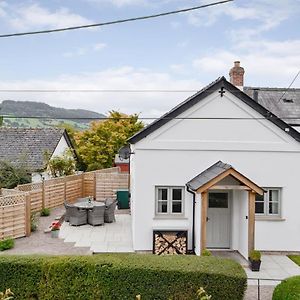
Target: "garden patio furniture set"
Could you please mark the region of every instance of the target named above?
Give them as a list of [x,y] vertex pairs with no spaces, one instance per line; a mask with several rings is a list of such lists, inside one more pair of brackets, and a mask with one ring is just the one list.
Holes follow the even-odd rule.
[[64,219],[67,223],[68,221],[70,225],[77,226],[88,224],[93,226],[102,225],[105,223],[110,223],[115,222],[115,212],[117,201],[113,199],[108,199],[104,202],[100,202],[92,200],[89,198],[80,198],[76,203],[72,204],[65,202],[64,204],[66,211]]

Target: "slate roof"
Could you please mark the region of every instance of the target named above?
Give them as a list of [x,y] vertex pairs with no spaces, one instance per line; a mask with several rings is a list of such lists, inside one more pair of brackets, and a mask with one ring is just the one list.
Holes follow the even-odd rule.
[[65,130],[57,128],[36,128],[34,129],[30,128],[0,128],[0,160],[8,161],[16,165],[25,164],[27,168],[32,171],[37,171],[45,169],[44,162],[44,154],[46,150],[51,155],[52,155],[58,144],[62,136],[64,135],[70,147],[72,147],[71,143]]
[[188,188],[189,188],[194,191],[198,190],[201,187],[219,175],[232,168],[232,166],[221,161],[219,161],[213,165],[195,177],[186,184]]
[[262,105],[287,123],[293,126],[300,126],[300,89],[295,89],[291,88],[287,92],[285,88],[276,88],[254,87],[244,87],[244,92],[252,98],[254,99],[254,95],[256,90],[258,103]]
[[255,101],[249,96],[245,93],[226,80],[224,76],[219,78],[198,92],[181,103],[165,114],[160,118],[156,120],[136,134],[127,141],[131,144],[134,144],[147,136],[168,122],[199,102],[214,92],[223,88],[225,92],[229,91],[237,97],[243,102],[248,105],[277,126],[296,140],[300,143],[300,133],[293,128],[288,124],[279,118],[273,113],[269,110]]

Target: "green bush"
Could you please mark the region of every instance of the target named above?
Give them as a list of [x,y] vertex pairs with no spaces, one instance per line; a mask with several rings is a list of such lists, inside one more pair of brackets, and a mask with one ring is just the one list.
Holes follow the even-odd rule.
[[41,211],[41,216],[45,217],[50,215],[50,209],[48,208],[43,208]]
[[37,218],[36,213],[32,213],[31,216],[31,220],[30,218],[31,224],[31,232],[35,232],[37,230],[38,226],[38,222]]
[[251,251],[249,256],[250,260],[254,261],[258,261],[261,260],[261,252],[257,250],[253,250]]
[[9,285],[14,289],[15,299],[96,299],[111,299],[118,300],[135,299],[135,295],[140,295],[143,300],[157,299],[165,300],[198,299],[197,292],[201,286],[213,299],[232,300],[242,300],[247,283],[245,272],[239,264],[231,260],[214,257],[180,256],[163,256],[128,254],[105,254],[90,256],[58,256],[54,257],[46,256],[0,256],[0,290]]
[[14,247],[14,240],[10,238],[6,238],[8,239],[0,240],[0,251],[2,251],[10,249]]
[[283,281],[278,285],[276,287],[273,294],[272,300],[283,300],[281,299],[288,300],[299,300],[300,298],[300,276],[295,276],[287,279]]
[[208,249],[204,249],[201,253],[201,256],[212,256],[212,254]]

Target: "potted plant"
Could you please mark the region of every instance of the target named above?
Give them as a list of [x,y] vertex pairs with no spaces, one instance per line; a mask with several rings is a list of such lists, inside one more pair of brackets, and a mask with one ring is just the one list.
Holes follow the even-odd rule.
[[252,271],[258,271],[260,270],[261,260],[261,252],[257,250],[252,250],[250,253],[249,257],[250,267]]
[[50,227],[51,229],[51,237],[54,238],[58,238],[59,234],[59,232],[61,225],[59,221],[55,221],[54,223],[53,221]]

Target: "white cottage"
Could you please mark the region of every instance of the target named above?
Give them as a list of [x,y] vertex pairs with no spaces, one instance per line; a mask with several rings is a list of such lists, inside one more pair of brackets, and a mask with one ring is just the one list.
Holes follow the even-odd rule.
[[[178,236],[183,232],[187,233],[188,250],[199,255],[204,248],[236,250],[247,259],[250,249],[255,249],[271,251],[300,251],[300,206],[299,195],[300,133],[266,109],[224,78],[221,77],[179,105],[134,136],[129,141],[131,148],[131,198],[133,242],[135,251],[152,251],[157,237],[154,233],[174,232]],[[165,244],[172,244],[172,239],[165,237]]]

